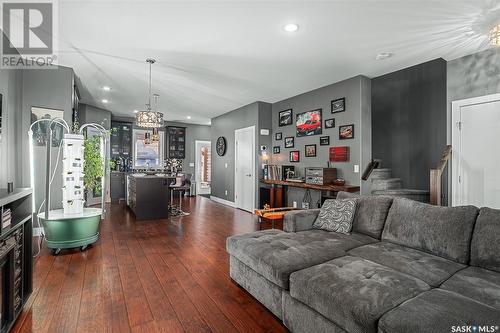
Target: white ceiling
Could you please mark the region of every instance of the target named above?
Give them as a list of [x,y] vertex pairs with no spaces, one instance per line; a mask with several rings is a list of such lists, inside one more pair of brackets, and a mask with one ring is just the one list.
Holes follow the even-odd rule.
[[[257,100],[274,102],[360,74],[372,77],[440,57],[449,60],[488,48],[486,32],[494,19],[500,19],[500,0],[441,0],[425,1],[404,0],[293,1],[81,1],[59,0],[59,64],[72,67],[81,81],[83,102],[108,109],[116,115],[133,116],[133,109],[143,109],[147,94],[147,57],[156,58],[158,62],[153,67],[153,92],[160,95],[159,110],[164,112],[166,119],[205,124],[213,117]],[[285,33],[281,27],[288,22],[296,22],[301,28],[295,33]],[[374,60],[378,52],[394,52],[394,57],[381,61]],[[109,93],[101,90],[105,84],[113,89]],[[101,102],[102,98],[109,99],[108,105]]]

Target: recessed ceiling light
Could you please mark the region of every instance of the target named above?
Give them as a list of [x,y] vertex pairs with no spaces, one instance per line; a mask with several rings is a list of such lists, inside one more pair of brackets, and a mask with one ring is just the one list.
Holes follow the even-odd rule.
[[375,59],[378,60],[383,60],[391,57],[395,54],[394,53],[388,52],[382,52],[378,54],[377,55]]
[[108,100],[107,99],[102,99],[102,103],[106,103],[104,104],[108,103]]
[[134,113],[138,113],[140,111],[136,110],[133,110]]
[[288,23],[290,24],[287,24],[283,26],[283,30],[287,32],[294,32],[298,30],[299,26],[297,24],[293,23]]
[[191,119],[191,116],[187,116],[187,119]]
[[105,91],[109,91],[112,89],[108,86],[104,86],[101,88]]

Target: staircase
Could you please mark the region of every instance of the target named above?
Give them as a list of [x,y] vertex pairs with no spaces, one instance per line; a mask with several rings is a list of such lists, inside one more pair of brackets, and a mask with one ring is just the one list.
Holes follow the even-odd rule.
[[402,180],[399,178],[392,178],[392,170],[388,168],[382,168],[378,169],[373,169],[370,177],[372,184],[371,188],[372,192],[372,195],[382,195],[394,197],[401,197],[406,198],[417,201],[428,203],[430,199],[430,192],[426,190],[422,190],[408,189],[402,188]]

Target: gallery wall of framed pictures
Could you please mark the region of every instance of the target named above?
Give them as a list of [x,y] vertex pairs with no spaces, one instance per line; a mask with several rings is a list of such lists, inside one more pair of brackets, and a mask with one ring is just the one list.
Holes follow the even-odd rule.
[[[337,162],[348,161],[348,146],[345,150],[347,141],[355,138],[354,124],[343,121],[350,118],[343,116],[349,113],[345,96],[335,96],[330,100],[329,110],[325,110],[321,108],[312,108],[304,110],[298,110],[291,108],[285,108],[277,113],[277,118],[278,127],[273,135],[273,155],[282,155],[281,160],[291,162],[297,163],[301,161],[301,157],[304,157],[304,161],[314,162],[318,157]],[[334,152],[341,155],[334,158]],[[283,158],[283,154],[288,154],[288,158]],[[325,161],[318,161],[317,163],[322,163]]]

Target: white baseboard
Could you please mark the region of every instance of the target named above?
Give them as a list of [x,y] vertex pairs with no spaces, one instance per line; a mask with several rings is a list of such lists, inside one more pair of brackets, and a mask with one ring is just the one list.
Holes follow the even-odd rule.
[[235,208],[236,206],[235,202],[229,201],[218,197],[212,196],[210,196],[210,199],[214,201],[231,207]]

